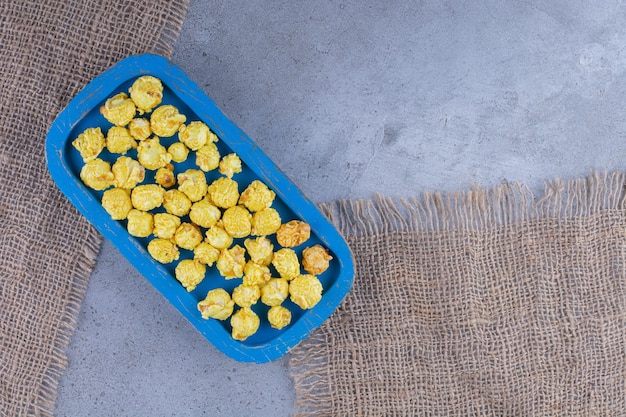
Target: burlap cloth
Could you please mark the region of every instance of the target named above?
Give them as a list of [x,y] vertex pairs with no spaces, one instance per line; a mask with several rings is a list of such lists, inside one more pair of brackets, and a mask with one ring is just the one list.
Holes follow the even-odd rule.
[[80,303],[101,242],[101,237],[59,192],[47,172],[44,152],[45,136],[52,121],[73,96],[93,78],[120,59],[132,54],[151,52],[167,56],[178,33],[186,11],[186,0],[129,1],[125,0],[81,1],[32,0],[28,1],[0,0],[0,356],[0,416],[37,415],[52,415],[59,377],[66,364],[64,352],[74,327]]
[[373,201],[338,202],[324,208],[346,237],[355,257],[357,272],[353,290],[329,321],[290,353],[290,365],[296,388],[298,416],[607,416],[626,415],[626,213],[624,209],[625,175],[612,173],[569,182],[554,181],[548,185],[544,197],[536,199],[526,187],[506,184],[494,190],[437,195],[401,202],[380,198]]

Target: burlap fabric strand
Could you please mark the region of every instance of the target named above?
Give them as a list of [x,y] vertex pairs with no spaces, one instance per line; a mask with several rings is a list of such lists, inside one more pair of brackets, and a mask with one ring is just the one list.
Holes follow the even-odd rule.
[[357,273],[353,290],[329,321],[291,352],[290,365],[296,387],[298,416],[626,416],[626,279],[626,214],[624,210],[625,174],[613,174],[566,182],[549,182],[544,197],[536,199],[523,185],[504,185],[492,191],[477,190],[447,195],[428,195],[420,199],[401,202],[380,198],[373,201],[343,202],[329,205],[324,208],[346,237],[355,256]]
[[147,2],[116,0],[90,1],[60,1],[40,0],[22,1],[0,0],[0,318],[0,416],[32,415],[52,415],[58,379],[66,364],[64,349],[68,344],[89,275],[94,265],[101,238],[58,191],[46,170],[44,148],[47,130],[53,120],[71,98],[95,76],[128,55],[150,52],[168,56],[184,18],[187,0],[158,0]]

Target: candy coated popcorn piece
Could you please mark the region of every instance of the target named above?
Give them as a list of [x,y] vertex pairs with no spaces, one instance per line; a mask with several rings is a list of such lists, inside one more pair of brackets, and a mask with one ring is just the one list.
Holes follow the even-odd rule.
[[290,300],[303,309],[309,309],[315,306],[322,299],[322,286],[318,278],[313,275],[308,274],[300,275],[293,278],[289,283]]
[[217,223],[221,216],[221,213],[220,209],[213,205],[207,198],[203,198],[203,199],[199,201],[192,204],[190,209],[189,216],[191,221],[199,226],[207,229],[211,227]]
[[149,120],[144,118],[135,118],[130,121],[128,126],[128,130],[132,137],[137,140],[141,141],[147,139],[152,133]]
[[203,238],[202,234],[200,230],[196,225],[189,223],[183,222],[176,230],[173,239],[177,246],[184,249],[192,250],[202,242]]
[[292,220],[280,226],[280,227],[276,233],[276,237],[278,242],[281,246],[290,248],[298,246],[309,239],[311,230],[308,224],[299,220]]
[[260,291],[258,286],[252,286],[241,284],[234,289],[232,294],[232,298],[235,303],[236,304],[241,307],[249,307],[256,303],[260,297]]
[[144,185],[140,185],[132,189],[131,198],[133,207],[139,210],[148,211],[161,206],[166,191],[158,184],[146,184]]
[[268,282],[271,278],[271,274],[269,268],[266,266],[260,265],[250,260],[245,264],[244,271],[243,282],[245,285],[256,286],[261,286]]
[[202,170],[206,172],[212,171],[218,167],[220,162],[220,154],[218,149],[216,145],[212,142],[206,144],[196,151],[196,165]]
[[300,271],[300,266],[297,255],[294,250],[287,248],[282,248],[275,252],[272,259],[272,264],[280,276],[281,277],[290,280],[295,277],[299,275]]
[[183,143],[179,142],[175,142],[168,147],[168,152],[171,156],[171,160],[177,163],[183,162],[187,159],[189,151],[187,147]]
[[155,181],[160,185],[165,188],[170,188],[176,184],[176,179],[173,171],[173,167],[170,163],[166,166],[158,169],[155,174]]
[[105,138],[100,128],[88,128],[80,134],[78,136],[72,143],[73,147],[79,152],[85,163],[95,159],[101,152],[104,148],[106,143]]
[[214,205],[221,208],[228,208],[236,205],[239,198],[238,183],[231,179],[226,177],[220,177],[211,183],[208,187],[208,192]]
[[145,179],[145,169],[138,161],[126,156],[120,156],[113,165],[112,170],[114,177],[115,186],[121,188],[132,189]]
[[188,292],[193,291],[196,287],[204,278],[206,271],[206,266],[197,260],[185,259],[179,262],[175,269],[175,274],[176,278]]
[[180,226],[181,222],[180,217],[167,213],[158,213],[154,215],[154,227],[153,232],[154,236],[164,239],[171,239],[176,231],[176,229]]
[[208,266],[212,266],[218,259],[221,252],[220,250],[214,247],[207,242],[202,242],[194,248],[194,259],[196,259],[200,262]]
[[275,197],[275,193],[271,190],[262,182],[258,180],[253,180],[241,194],[239,201],[239,204],[243,204],[250,212],[256,212],[270,207]]
[[271,263],[273,256],[273,245],[270,240],[265,237],[259,237],[255,239],[246,239],[244,242],[244,246],[245,246],[250,257],[251,261],[260,265],[267,266]]
[[271,278],[261,289],[261,300],[265,305],[270,306],[277,306],[281,304],[286,300],[289,295],[289,284],[287,280],[283,278]]
[[132,209],[127,216],[127,229],[130,235],[137,237],[147,237],[151,235],[153,231],[153,215],[150,213],[141,211],[136,209]]
[[203,171],[194,169],[189,169],[177,175],[178,187],[179,190],[187,195],[192,202],[200,201],[206,194],[208,189],[205,175]]
[[241,206],[234,206],[226,209],[222,216],[222,220],[223,226],[227,233],[236,238],[242,238],[250,235],[251,227],[251,215],[245,207]]
[[206,298],[198,303],[198,309],[204,319],[214,318],[220,320],[227,320],[231,315],[234,308],[234,301],[232,301],[231,297],[227,291],[221,288],[217,288],[208,292]]
[[105,104],[100,109],[100,113],[111,123],[118,126],[125,126],[136,116],[136,107],[133,101],[124,93],[120,93],[106,100]]
[[157,238],[152,240],[148,243],[147,249],[149,253],[154,259],[163,264],[167,264],[179,259],[180,254],[178,248],[172,241],[168,239]]
[[171,105],[163,105],[156,108],[151,115],[150,120],[151,129],[154,134],[161,137],[169,137],[175,134],[186,120],[186,116],[179,113],[177,108]]
[[223,277],[227,279],[241,278],[243,275],[243,271],[246,263],[245,256],[245,250],[238,245],[236,245],[229,249],[222,249],[222,250],[216,264],[218,270]]
[[115,177],[111,169],[111,165],[107,162],[99,158],[96,158],[86,163],[80,170],[80,177],[84,184],[95,190],[105,190],[114,184]]
[[271,327],[279,330],[290,324],[291,320],[291,313],[288,309],[283,306],[278,305],[270,308],[267,314],[267,317]]
[[273,208],[266,208],[254,213],[251,220],[251,234],[257,236],[266,236],[276,233],[281,226],[281,219],[278,211]]
[[217,137],[209,128],[205,123],[198,121],[194,121],[186,125],[181,125],[178,134],[178,139],[190,149],[196,151],[208,143],[217,141]]
[[302,265],[305,271],[313,275],[320,275],[328,269],[329,263],[333,258],[325,248],[318,244],[304,249],[302,255]]
[[239,156],[232,152],[231,154],[224,156],[219,163],[219,172],[228,178],[232,178],[233,175],[242,171],[242,164]]
[[114,220],[120,220],[125,219],[132,208],[133,208],[129,191],[118,187],[104,191],[101,202],[103,207],[111,217]]
[[220,221],[213,226],[209,228],[206,233],[206,240],[213,246],[219,249],[225,249],[229,247],[233,242],[233,237],[226,232],[222,226],[221,221]]
[[260,323],[259,317],[249,308],[242,308],[231,316],[230,322],[232,329],[232,337],[236,340],[242,341],[245,340],[252,335],[258,330]]
[[128,151],[137,147],[137,143],[126,128],[122,126],[114,126],[109,129],[106,138],[106,147],[111,153],[124,154]]
[[130,96],[138,110],[140,114],[150,111],[161,103],[163,95],[163,86],[160,80],[156,77],[145,75],[147,76],[142,76],[135,80],[129,90]]
[[137,157],[139,162],[147,169],[154,170],[165,166],[171,162],[171,156],[167,151],[165,147],[161,145],[158,137],[152,137],[154,138],[147,139],[140,142],[137,148]]
[[163,206],[168,213],[181,217],[186,215],[190,210],[192,204],[187,195],[180,191],[176,189],[170,189],[165,192],[163,200]]

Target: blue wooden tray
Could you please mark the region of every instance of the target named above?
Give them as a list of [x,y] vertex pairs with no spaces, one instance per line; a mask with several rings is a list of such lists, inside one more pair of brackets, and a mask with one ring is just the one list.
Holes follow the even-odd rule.
[[[46,151],[48,170],[59,188],[70,201],[145,277],[199,332],[224,354],[238,361],[261,363],[279,358],[304,339],[330,316],[350,290],[353,281],[354,267],[352,255],[343,238],[319,211],[275,165],[251,139],[222,113],[211,99],[179,68],[164,58],[153,55],[127,57],[93,80],[75,97],[53,122],[47,136]],[[104,133],[112,126],[99,114],[99,108],[110,97],[120,92],[126,92],[134,80],[141,75],[151,75],[160,79],[164,86],[163,104],[172,104],[187,116],[187,122],[198,120],[205,122],[219,137],[218,147],[222,156],[235,151],[243,161],[243,172],[233,177],[240,185],[240,192],[252,180],[259,179],[277,193],[273,206],[280,213],[282,220],[299,219],[311,224],[311,239],[303,247],[318,243],[329,249],[333,257],[329,269],[318,277],[323,285],[323,299],[311,310],[303,310],[288,300],[283,304],[292,311],[292,322],[288,327],[278,330],[271,328],[266,319],[267,308],[260,301],[252,307],[262,320],[258,332],[244,341],[237,341],[231,338],[229,321],[203,320],[196,306],[212,288],[221,287],[230,290],[241,283],[241,279],[225,280],[214,267],[208,268],[206,278],[193,292],[187,292],[174,277],[175,263],[163,265],[153,260],[146,250],[148,239],[135,238],[127,233],[125,221],[113,221],[100,204],[101,192],[92,190],[83,185],[79,175],[83,160],[70,143],[87,127],[100,127]],[[175,173],[192,167],[193,157],[188,162],[177,164]],[[115,157],[105,150],[99,157],[112,163]],[[215,171],[206,174],[208,184],[220,175]],[[193,253],[181,250],[181,259],[190,258]],[[165,146],[177,139],[161,138]],[[136,157],[136,151],[130,151],[129,156]],[[145,183],[151,180],[147,172]]]

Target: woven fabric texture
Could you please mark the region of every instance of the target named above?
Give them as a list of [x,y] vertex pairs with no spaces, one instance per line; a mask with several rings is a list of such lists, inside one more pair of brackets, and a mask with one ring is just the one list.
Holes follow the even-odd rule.
[[353,290],[332,317],[315,333],[291,352],[289,361],[296,388],[298,416],[626,416],[626,213],[624,209],[624,174],[603,174],[564,183],[558,180],[547,185],[544,197],[536,199],[526,187],[508,184],[491,191],[476,190],[446,195],[427,195],[423,199],[399,202],[381,198],[371,201],[340,202],[326,206],[325,211],[346,237],[356,260],[356,275]]
[[75,94],[94,77],[128,55],[150,52],[167,56],[182,24],[187,5],[185,0],[126,1],[118,0],[87,1],[83,0],[56,1],[40,0],[22,1],[0,0],[0,179],[0,416],[53,415],[58,380],[66,364],[64,352],[72,332],[90,273],[95,263],[102,238],[59,192],[47,172],[44,149],[47,130],[56,116]]

